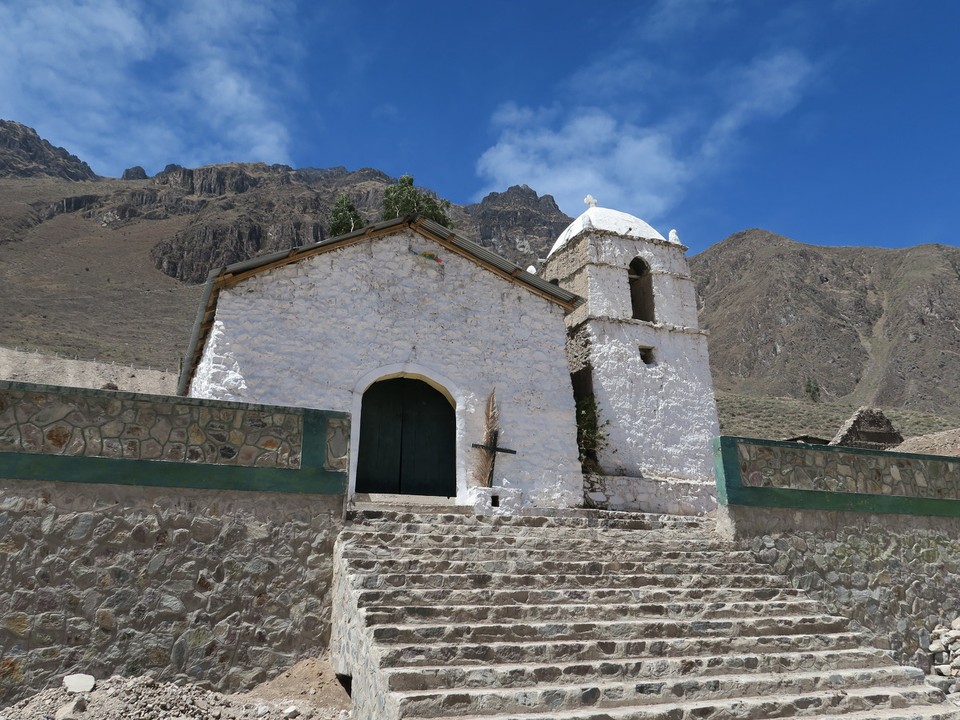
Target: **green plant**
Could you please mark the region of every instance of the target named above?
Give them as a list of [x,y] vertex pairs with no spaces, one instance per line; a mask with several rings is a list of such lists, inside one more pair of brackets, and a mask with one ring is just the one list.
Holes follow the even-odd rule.
[[607,435],[604,428],[610,421],[600,424],[599,420],[595,398],[591,395],[577,399],[576,404],[577,430],[577,438],[580,461],[585,472],[599,472],[598,454],[607,444]]
[[807,378],[804,384],[804,392],[812,402],[816,403],[820,401],[821,390],[819,384],[814,380],[810,378]]
[[447,227],[452,227],[452,222],[447,213],[451,203],[446,200],[438,199],[429,193],[418,189],[414,185],[414,178],[409,175],[403,175],[397,183],[386,188],[384,195],[382,219],[388,220],[409,215],[419,214]]
[[329,230],[329,236],[336,236],[352,232],[363,228],[366,224],[353,203],[345,194],[341,194],[336,201],[332,209]]

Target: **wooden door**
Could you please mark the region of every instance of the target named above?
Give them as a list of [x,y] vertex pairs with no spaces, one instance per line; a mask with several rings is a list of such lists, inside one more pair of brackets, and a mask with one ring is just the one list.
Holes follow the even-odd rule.
[[454,410],[447,398],[423,381],[405,378],[396,378],[378,382],[367,389],[362,398],[356,492],[452,496],[456,494],[455,465],[455,425]]

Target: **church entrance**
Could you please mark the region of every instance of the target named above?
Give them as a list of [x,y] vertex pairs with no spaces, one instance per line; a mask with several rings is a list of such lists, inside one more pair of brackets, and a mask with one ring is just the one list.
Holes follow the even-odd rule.
[[455,452],[455,409],[444,395],[423,381],[407,378],[393,378],[374,383],[362,394],[356,492],[445,496],[450,498],[456,494]]

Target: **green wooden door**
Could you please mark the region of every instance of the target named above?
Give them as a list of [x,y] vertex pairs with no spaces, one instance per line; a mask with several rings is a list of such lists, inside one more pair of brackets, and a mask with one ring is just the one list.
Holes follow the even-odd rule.
[[356,492],[452,496],[456,493],[455,470],[455,430],[454,409],[443,395],[425,382],[405,377],[379,381],[366,390],[362,398]]

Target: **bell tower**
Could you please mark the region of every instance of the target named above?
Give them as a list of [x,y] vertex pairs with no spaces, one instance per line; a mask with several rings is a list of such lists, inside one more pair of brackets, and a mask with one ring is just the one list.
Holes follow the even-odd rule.
[[601,207],[588,195],[588,209],[560,234],[541,271],[545,279],[585,298],[585,303],[567,315],[567,350],[585,460],[586,502],[611,509],[700,514],[716,507],[711,441],[719,432],[705,332],[698,328],[696,294],[683,247],[674,230],[667,239],[640,218]]

